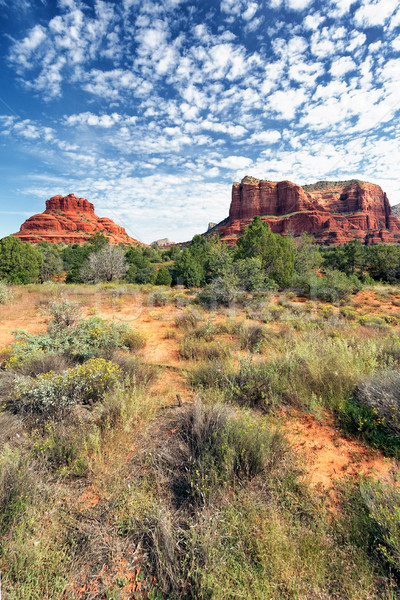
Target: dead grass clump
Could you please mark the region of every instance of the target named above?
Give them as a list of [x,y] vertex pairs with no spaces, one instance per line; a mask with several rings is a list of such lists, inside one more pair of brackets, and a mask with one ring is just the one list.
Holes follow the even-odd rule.
[[230,354],[229,347],[220,342],[212,342],[208,343],[201,340],[198,340],[191,337],[187,337],[182,340],[179,353],[181,358],[188,360],[209,360],[209,361],[227,358]]
[[32,359],[12,369],[13,372],[19,375],[34,377],[40,374],[52,372],[56,373],[60,373],[73,366],[73,361],[67,356],[55,353],[51,353],[47,354],[43,354],[33,355]]
[[128,379],[129,383],[136,386],[146,386],[156,379],[158,375],[158,370],[155,366],[145,363],[138,357],[134,357],[115,353],[112,357],[112,362],[119,366],[124,375],[125,379]]
[[218,329],[216,327],[213,323],[209,322],[202,324],[197,327],[191,332],[191,336],[195,339],[200,340],[207,342],[213,341]]
[[200,322],[204,320],[204,316],[199,310],[192,308],[185,308],[175,319],[175,323],[178,328],[185,331],[189,331],[195,329]]
[[250,351],[254,353],[256,352],[260,352],[266,344],[268,337],[268,333],[266,329],[261,325],[257,324],[252,324],[242,323],[241,327],[239,331],[239,344],[241,349]]
[[177,507],[184,506],[191,512],[196,505],[204,505],[213,499],[218,492],[228,486],[235,486],[239,483],[267,473],[281,460],[286,448],[282,438],[276,431],[272,431],[266,423],[257,423],[253,420],[239,415],[228,405],[206,405],[198,401],[191,405],[187,405],[167,423],[168,430],[175,432],[173,436],[168,437],[158,455],[158,460],[163,473],[167,475],[174,502]]
[[196,388],[205,389],[211,388],[214,389],[227,390],[230,386],[230,382],[233,371],[233,366],[225,360],[215,360],[213,361],[206,361],[191,369],[188,375],[190,383]]

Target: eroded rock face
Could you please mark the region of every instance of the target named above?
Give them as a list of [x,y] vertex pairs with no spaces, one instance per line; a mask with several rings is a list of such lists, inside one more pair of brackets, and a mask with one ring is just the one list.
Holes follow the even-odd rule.
[[258,215],[268,224],[273,232],[285,235],[300,235],[305,232],[313,236],[317,243],[341,244],[353,239],[358,239],[364,243],[388,242],[393,243],[400,242],[400,219],[394,216],[386,195],[378,185],[354,180],[342,182],[322,182],[302,187],[289,181],[273,182],[257,179],[247,176],[239,183],[234,183],[232,189],[232,198],[228,221],[222,223],[217,232],[223,240],[233,244],[246,225],[250,224],[253,218]]
[[108,238],[110,243],[115,245],[120,243],[134,245],[144,245],[128,235],[123,227],[116,225],[111,219],[96,217],[94,210],[94,205],[83,198],[77,198],[73,193],[64,197],[60,195],[55,196],[46,201],[46,210],[42,213],[32,216],[23,223],[19,232],[14,234],[24,242],[36,243],[40,241],[47,241],[55,243],[63,242],[68,243],[84,243],[94,234],[98,232],[102,233]]

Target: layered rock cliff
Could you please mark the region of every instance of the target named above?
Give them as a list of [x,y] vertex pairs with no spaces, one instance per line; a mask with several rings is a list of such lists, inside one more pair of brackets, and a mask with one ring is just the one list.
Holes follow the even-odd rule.
[[273,232],[285,235],[300,235],[305,232],[311,235],[317,243],[341,244],[355,238],[366,244],[381,242],[400,243],[400,220],[393,215],[387,196],[378,185],[356,180],[337,182],[324,181],[302,187],[289,181],[272,182],[247,176],[240,183],[234,182],[232,189],[232,197],[228,220],[223,221],[214,229],[224,241],[233,244],[244,228],[257,214],[268,224]]
[[144,245],[128,235],[123,227],[116,225],[110,218],[100,218],[95,215],[94,205],[83,198],[77,198],[73,193],[64,197],[60,195],[55,196],[46,201],[46,210],[42,213],[32,216],[23,223],[18,233],[12,234],[18,237],[24,242],[36,243],[42,241],[72,243],[83,243],[92,237],[97,232],[103,233],[108,239],[111,244],[117,244]]

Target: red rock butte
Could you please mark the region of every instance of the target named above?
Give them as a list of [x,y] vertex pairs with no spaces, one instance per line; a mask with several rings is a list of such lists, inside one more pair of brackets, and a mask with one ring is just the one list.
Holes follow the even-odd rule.
[[144,245],[129,236],[123,227],[116,225],[110,218],[100,218],[95,215],[94,205],[83,198],[78,198],[72,193],[64,197],[58,194],[46,201],[46,210],[27,219],[22,225],[19,232],[12,235],[19,237],[24,242],[37,243],[41,241],[48,241],[54,243],[83,243],[87,241],[96,233],[103,233],[108,239],[111,244],[115,245],[119,243],[133,245]]
[[247,176],[241,182],[233,184],[229,217],[211,230],[219,235],[223,241],[232,244],[248,224],[258,215],[268,224],[274,233],[298,236],[304,232],[311,235],[316,242],[323,244],[341,244],[353,239],[357,239],[366,244],[400,242],[400,219],[394,216],[386,195],[378,185],[356,180],[337,182],[321,181],[311,185],[300,186],[289,181],[272,182]]

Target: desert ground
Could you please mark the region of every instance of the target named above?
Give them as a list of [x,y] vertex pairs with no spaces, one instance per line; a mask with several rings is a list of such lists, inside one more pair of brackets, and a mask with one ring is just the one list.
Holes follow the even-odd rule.
[[[12,301],[0,306],[0,345],[3,374],[9,373],[16,329],[39,335],[47,332],[49,302],[78,302],[82,319],[96,318],[101,321],[125,326],[141,335],[141,347],[117,349],[107,360],[134,358],[137,371],[128,383],[93,406],[77,407],[63,419],[34,422],[5,401],[0,414],[0,451],[11,473],[13,460],[23,474],[20,488],[13,491],[7,501],[14,507],[8,521],[3,523],[2,565],[5,598],[90,598],[244,597],[270,598],[396,598],[396,574],[378,563],[386,560],[372,551],[373,558],[362,557],[362,566],[357,563],[357,543],[338,532],[345,522],[355,489],[359,489],[360,481],[382,482],[396,490],[399,472],[397,447],[388,448],[367,427],[350,425],[341,403],[360,381],[371,376],[383,364],[393,366],[400,360],[400,295],[397,287],[379,286],[357,293],[337,306],[296,296],[294,294],[268,294],[236,306],[208,309],[193,303],[195,294],[182,288],[164,289],[150,286],[53,284],[14,287]],[[227,406],[236,417],[278,435],[286,458],[295,470],[296,487],[286,490],[284,504],[290,496],[290,510],[303,501],[324,516],[324,523],[339,522],[335,533],[324,531],[322,534],[307,524],[307,535],[320,539],[315,546],[329,545],[328,536],[340,538],[342,563],[350,559],[359,568],[358,580],[344,583],[350,563],[335,575],[326,573],[321,580],[312,582],[312,566],[300,567],[300,563],[312,560],[311,554],[295,557],[278,567],[268,586],[261,583],[274,559],[248,556],[247,575],[254,578],[245,595],[243,582],[237,582],[239,592],[233,593],[234,585],[223,568],[214,568],[212,555],[222,560],[216,542],[209,557],[206,549],[201,560],[209,582],[200,584],[196,567],[167,565],[165,545],[176,544],[174,562],[193,555],[187,550],[181,555],[174,528],[186,531],[189,526],[200,538],[205,527],[202,519],[229,510],[230,505],[242,504],[238,515],[250,511],[248,501],[265,494],[262,469],[254,478],[248,475],[226,482],[223,489],[209,490],[206,486],[194,499],[189,493],[184,502],[173,497],[171,459],[153,457],[168,455],[180,447],[180,419],[201,402],[204,406]],[[264,365],[300,364],[300,370],[286,374],[284,383],[273,380],[260,397],[253,394],[248,402],[242,390],[258,386],[259,371]],[[223,386],[212,383],[212,372],[242,373],[238,391],[224,392]],[[291,543],[293,523],[288,525],[287,505],[276,517],[285,546]],[[324,563],[323,572],[328,572],[326,548],[313,558]],[[267,534],[253,516],[252,526],[261,538]],[[65,455],[59,457],[53,445],[65,444]],[[298,534],[305,525],[299,515]],[[207,535],[217,537],[216,525]],[[242,371],[252,374],[244,381]],[[204,467],[203,478],[211,473]]]

